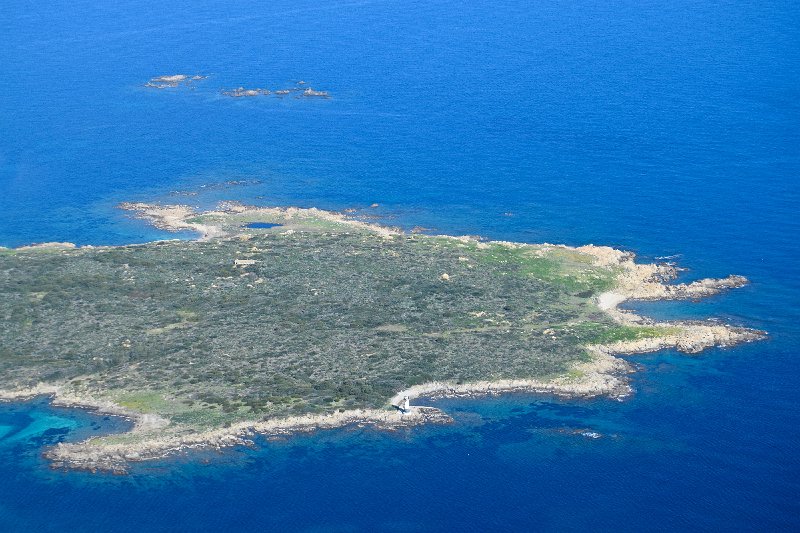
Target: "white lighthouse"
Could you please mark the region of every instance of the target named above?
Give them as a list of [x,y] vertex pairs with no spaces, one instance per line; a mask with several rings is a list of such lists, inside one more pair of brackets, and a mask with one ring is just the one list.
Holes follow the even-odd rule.
[[403,412],[408,412],[410,409],[410,401],[408,396],[404,396],[403,400],[401,404],[401,408]]

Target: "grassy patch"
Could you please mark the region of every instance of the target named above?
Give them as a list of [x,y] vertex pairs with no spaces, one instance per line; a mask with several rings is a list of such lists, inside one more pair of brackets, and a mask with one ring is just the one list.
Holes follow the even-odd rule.
[[646,339],[657,338],[677,334],[681,329],[677,327],[657,326],[635,326],[586,322],[574,326],[570,328],[572,334],[573,334],[588,344],[601,344],[606,345],[618,342],[631,341]]
[[122,406],[135,411],[143,413],[163,413],[172,410],[174,407],[172,402],[167,401],[162,393],[154,391],[143,391],[138,393],[134,392],[125,393],[116,399],[116,403]]
[[554,247],[519,246],[515,247],[498,244],[493,244],[479,256],[483,263],[497,266],[517,275],[531,276],[543,281],[554,283],[568,292],[588,297],[612,288],[618,272],[611,268],[594,266],[591,256],[571,250]]

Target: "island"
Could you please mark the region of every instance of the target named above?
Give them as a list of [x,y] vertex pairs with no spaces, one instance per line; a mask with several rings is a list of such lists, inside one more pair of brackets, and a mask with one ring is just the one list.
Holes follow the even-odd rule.
[[636,264],[634,254],[607,247],[499,242],[477,238],[413,233],[314,208],[257,207],[225,201],[212,211],[200,211],[190,206],[124,203],[120,207],[166,231],[195,231],[196,240],[170,240],[123,246],[75,246],[64,242],[0,249],[0,397],[9,402],[48,394],[56,405],[82,407],[132,418],[132,431],[55,445],[44,451],[54,467],[124,472],[131,462],[163,457],[181,450],[248,444],[255,434],[273,435],[358,424],[388,429],[425,423],[447,423],[452,419],[439,409],[413,404],[418,397],[487,395],[517,391],[548,393],[568,397],[625,396],[631,393],[631,365],[618,355],[675,348],[687,353],[761,339],[766,333],[713,321],[658,322],[618,308],[624,301],[706,297],[748,283],[741,275],[676,284],[674,264]]

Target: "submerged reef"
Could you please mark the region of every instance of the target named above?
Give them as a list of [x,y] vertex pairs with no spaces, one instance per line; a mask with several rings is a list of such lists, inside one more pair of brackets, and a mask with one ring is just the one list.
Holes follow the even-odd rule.
[[198,239],[112,247],[76,247],[63,242],[0,251],[0,399],[12,400],[50,394],[56,404],[84,406],[134,419],[133,431],[52,447],[45,452],[56,466],[124,471],[127,462],[159,457],[186,448],[244,444],[253,433],[275,434],[357,423],[387,428],[451,420],[445,413],[430,407],[407,406],[406,398],[487,394],[520,390],[572,396],[628,395],[630,364],[615,355],[674,347],[686,353],[760,339],[764,332],[712,322],[657,322],[617,308],[629,299],[699,298],[748,283],[740,276],[671,285],[678,270],[670,264],[637,264],[632,253],[601,246],[576,247],[485,241],[477,238],[413,234],[316,209],[250,207],[226,201],[213,211],[199,212],[190,206],[123,203],[120,207],[164,230],[198,232]]

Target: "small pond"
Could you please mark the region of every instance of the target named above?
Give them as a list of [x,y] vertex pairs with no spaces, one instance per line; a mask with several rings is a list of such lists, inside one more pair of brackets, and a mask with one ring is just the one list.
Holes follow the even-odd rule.
[[281,226],[281,224],[262,222],[255,222],[244,225],[245,228],[256,229],[266,229]]

